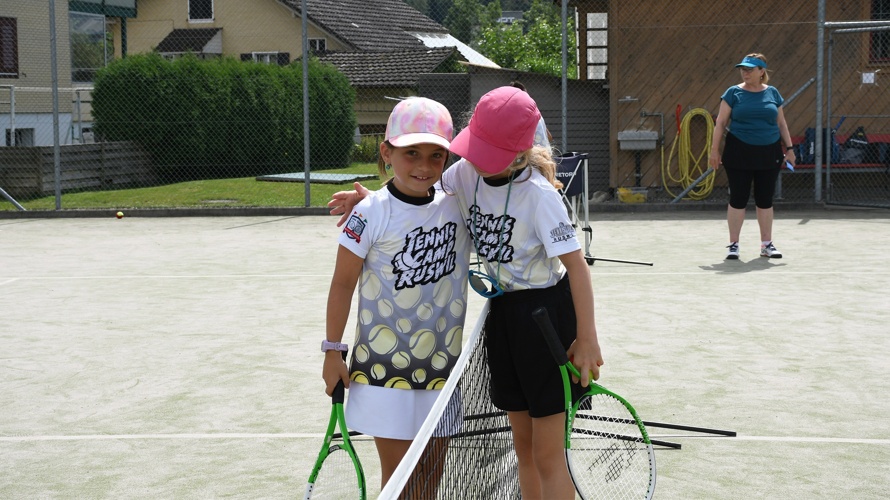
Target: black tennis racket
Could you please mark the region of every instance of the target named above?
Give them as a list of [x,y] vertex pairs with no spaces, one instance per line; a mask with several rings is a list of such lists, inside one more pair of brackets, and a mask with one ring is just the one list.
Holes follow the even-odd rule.
[[[366,499],[365,479],[362,466],[351,442],[345,420],[343,409],[345,391],[344,384],[340,380],[332,393],[332,409],[323,444],[309,478],[303,500],[316,499]],[[343,440],[341,444],[331,444],[336,436]],[[338,426],[340,433],[335,435]]]
[[550,350],[559,365],[564,385],[566,416],[565,452],[570,473],[577,491],[583,499],[651,499],[654,493],[656,478],[656,470],[654,450],[645,427],[635,410],[625,399],[592,381],[584,394],[576,401],[572,403],[570,372],[580,379],[580,373],[570,361],[550,320],[547,310],[542,307],[535,310],[532,314],[542,332]]

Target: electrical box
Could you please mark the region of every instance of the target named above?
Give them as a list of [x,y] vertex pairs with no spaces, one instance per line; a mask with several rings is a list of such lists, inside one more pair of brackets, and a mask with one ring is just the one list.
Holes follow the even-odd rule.
[[658,137],[658,132],[651,130],[626,130],[618,132],[617,136],[620,150],[655,150],[656,144]]

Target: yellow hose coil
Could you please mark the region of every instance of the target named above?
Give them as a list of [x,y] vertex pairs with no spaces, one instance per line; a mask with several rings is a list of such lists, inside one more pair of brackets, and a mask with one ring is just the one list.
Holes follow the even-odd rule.
[[[707,170],[712,138],[715,125],[711,114],[703,108],[695,108],[686,113],[682,120],[679,131],[672,145],[667,162],[662,164],[662,174],[663,182],[666,192],[672,197],[676,196],[669,185],[680,186],[677,194],[683,191]],[[691,151],[690,126],[691,121],[698,116],[705,119],[707,135],[704,147],[696,154]],[[716,175],[710,175],[688,193],[685,198],[696,200],[706,199],[712,192]],[[675,177],[670,167],[675,151],[677,151],[677,176]]]

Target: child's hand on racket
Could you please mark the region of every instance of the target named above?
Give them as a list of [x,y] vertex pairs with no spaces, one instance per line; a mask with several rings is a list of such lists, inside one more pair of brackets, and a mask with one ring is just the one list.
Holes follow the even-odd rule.
[[337,223],[337,227],[342,226],[348,219],[354,206],[356,205],[369,194],[370,191],[358,182],[354,182],[354,191],[340,191],[333,194],[331,199],[328,203],[331,215],[342,215]]
[[[581,376],[580,382],[583,387],[587,387],[591,382],[599,379],[600,375],[600,368],[604,363],[599,345],[596,340],[585,342],[576,339],[567,351],[570,360],[577,369]],[[572,375],[573,382],[578,383],[578,378]]]
[[341,351],[330,350],[325,352],[325,358],[323,366],[323,377],[326,386],[325,391],[328,396],[331,396],[338,382],[342,380],[346,388],[349,388],[349,384],[350,380],[347,366],[345,362]]

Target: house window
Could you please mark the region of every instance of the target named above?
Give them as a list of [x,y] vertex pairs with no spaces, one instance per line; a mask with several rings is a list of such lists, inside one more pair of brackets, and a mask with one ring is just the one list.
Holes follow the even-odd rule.
[[253,61],[268,64],[277,64],[278,56],[278,52],[253,52]]
[[14,18],[0,17],[0,77],[7,78],[15,78],[19,77],[18,64],[17,39],[17,19]]
[[5,131],[5,142],[6,146],[30,147],[34,147],[34,128],[16,128],[13,137],[12,130],[7,128]]
[[189,0],[189,22],[208,22],[214,20],[213,4],[213,0]]
[[[886,62],[890,61],[890,31],[871,31],[871,43],[870,60],[873,62]],[[890,0],[872,0],[872,10],[871,19],[877,21],[890,21]]]
[[608,64],[608,14],[603,12],[601,13],[587,13],[587,20],[586,37],[587,47],[587,80],[605,80]]
[[326,39],[322,38],[308,38],[309,46],[309,51],[315,53],[320,53],[326,51]]
[[113,58],[113,44],[110,38],[111,34],[106,30],[105,17],[101,15],[76,12],[69,12],[69,31],[71,50],[71,70],[73,82],[84,83],[92,82],[97,71],[105,67]]

